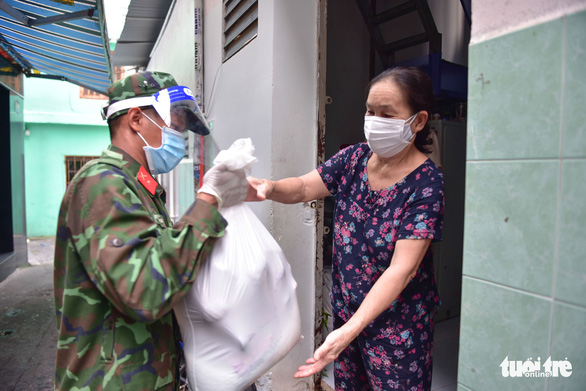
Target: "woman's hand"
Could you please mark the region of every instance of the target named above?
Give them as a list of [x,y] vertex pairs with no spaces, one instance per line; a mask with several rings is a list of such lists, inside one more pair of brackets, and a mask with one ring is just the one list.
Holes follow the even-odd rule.
[[300,366],[294,376],[297,378],[307,377],[318,373],[327,365],[335,360],[339,356],[355,337],[349,332],[344,328],[344,326],[331,332],[327,337],[323,344],[315,352],[313,357],[306,360],[306,365]]
[[300,366],[294,376],[297,378],[310,376],[320,372],[325,366],[336,359],[339,355],[359,334],[362,330],[391,305],[415,275],[432,239],[419,240],[409,239],[397,241],[391,264],[370,290],[357,311],[343,326],[329,334],[322,346],[315,351],[314,356],[306,361],[306,365]]
[[248,183],[248,192],[245,201],[263,201],[267,199],[274,189],[274,185],[272,181],[265,179],[259,179],[252,177],[247,177]]
[[247,178],[249,183],[246,201],[263,201],[267,199],[286,204],[292,204],[309,201],[324,197],[330,194],[330,193],[315,168],[313,171],[300,177],[291,177],[275,181],[264,179],[259,179],[252,177]]

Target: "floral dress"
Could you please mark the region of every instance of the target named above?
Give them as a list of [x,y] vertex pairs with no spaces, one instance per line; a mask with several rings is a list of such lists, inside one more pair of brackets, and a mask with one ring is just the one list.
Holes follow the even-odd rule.
[[[429,159],[393,186],[375,191],[370,189],[367,172],[367,162],[373,153],[365,142],[343,149],[317,169],[326,186],[336,198],[332,268],[332,305],[334,313],[334,327],[338,328],[350,319],[377,280],[390,265],[397,239],[427,239],[440,240],[443,220],[444,188],[442,172]],[[395,301],[360,334],[337,359],[334,365],[336,390],[428,390],[431,386],[433,335],[433,312],[440,303],[434,279],[433,262],[430,245],[415,276]]]

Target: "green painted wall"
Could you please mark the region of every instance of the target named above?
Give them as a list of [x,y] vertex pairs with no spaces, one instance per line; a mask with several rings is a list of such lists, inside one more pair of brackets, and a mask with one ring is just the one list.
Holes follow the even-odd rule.
[[11,175],[12,207],[13,235],[25,235],[26,231],[25,222],[25,195],[24,172],[24,122],[23,107],[24,103],[23,98],[15,94],[10,94],[10,141]]
[[55,235],[58,212],[66,186],[66,177],[65,156],[99,156],[109,143],[109,135],[108,130],[101,126],[53,124],[27,124],[28,134],[25,138],[26,172],[26,183],[27,197],[26,201],[27,229],[28,237],[51,236]]
[[26,129],[24,139],[27,237],[55,236],[59,208],[65,190],[66,180],[65,156],[98,156],[110,143],[108,127],[99,114],[99,110],[105,100],[80,99],[80,87],[66,82],[38,79],[25,79],[25,106],[24,117]]
[[[586,321],[586,264],[584,260],[583,225],[586,220],[586,182],[583,177],[586,170],[586,73],[586,12],[579,12],[470,46],[465,232],[458,390],[584,390],[586,382],[586,356],[584,352],[584,325]],[[500,364],[507,358],[511,361],[539,360],[569,361],[574,369],[570,377],[535,378],[503,376]]]

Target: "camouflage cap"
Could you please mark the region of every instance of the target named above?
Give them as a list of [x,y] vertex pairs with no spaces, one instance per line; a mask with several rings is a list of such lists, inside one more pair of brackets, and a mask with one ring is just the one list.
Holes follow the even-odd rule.
[[[164,89],[178,85],[171,74],[157,71],[142,71],[128,76],[123,79],[112,84],[108,89],[109,105],[122,100],[142,96],[150,96]],[[107,120],[111,120],[119,116],[128,112],[127,108],[111,115]],[[108,106],[103,109],[106,111]]]

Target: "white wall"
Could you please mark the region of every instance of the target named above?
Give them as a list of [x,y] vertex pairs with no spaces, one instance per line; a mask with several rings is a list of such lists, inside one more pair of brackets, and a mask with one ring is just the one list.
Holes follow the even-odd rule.
[[[253,170],[252,176],[277,179],[303,174],[315,168],[317,152],[317,4],[313,1],[269,0],[259,1],[259,19],[258,36],[228,61],[222,64],[222,2],[218,0],[205,0],[204,5],[204,105],[206,114],[213,123],[214,139],[222,149],[228,146],[237,138],[250,137],[256,148],[256,155],[259,160]],[[282,247],[291,265],[298,287],[297,291],[302,317],[302,332],[305,338],[271,372],[271,390],[307,389],[312,379],[301,381],[292,378],[296,368],[313,354],[314,340],[313,336],[315,299],[315,219],[313,210],[306,205],[282,205],[265,202],[251,206]]]
[[188,86],[190,89],[195,90],[195,57],[194,52],[195,36],[194,31],[195,27],[194,16],[194,0],[177,0],[173,3],[173,7],[170,11],[167,22],[164,26],[158,40],[153,49],[147,69],[153,71],[162,71],[172,74],[175,78],[178,84]]
[[514,1],[508,0],[472,0],[472,13],[474,22],[472,26],[471,39],[471,43],[477,43],[514,31],[520,30],[524,28],[558,18],[564,15],[570,14],[586,8],[586,0],[518,0]]
[[[427,0],[434,19],[438,32],[442,34],[442,59],[461,65],[468,66],[468,51],[467,49],[470,38],[469,26],[464,13],[460,0]],[[472,0],[472,4],[476,1]]]
[[[271,176],[276,179],[304,174],[314,169],[317,162],[318,118],[318,21],[319,7],[316,1],[274,0],[273,53],[272,140]],[[315,280],[316,260],[315,210],[310,208],[308,204],[284,205],[273,203],[273,234],[279,241],[292,266],[293,272],[298,284],[298,295],[302,318],[302,332],[305,338],[274,370],[274,378],[280,380],[273,384],[272,390],[306,390],[312,378],[298,381],[291,376],[298,366],[313,355],[314,343]]]
[[[235,139],[249,136],[256,148],[255,154],[259,161],[253,169],[252,175],[259,177],[271,177],[272,137],[273,52],[273,1],[259,1],[259,19],[258,36],[245,47],[225,63],[222,62],[223,32],[222,0],[204,1],[204,110],[208,120],[212,122],[214,142],[222,149],[228,148]],[[250,204],[263,222],[269,223],[270,203]]]
[[[176,0],[171,6],[165,23],[153,48],[147,69],[153,71],[160,71],[172,74],[179,85],[184,85],[195,91],[196,78],[195,73],[195,37],[194,0]],[[182,215],[195,198],[193,191],[193,161],[185,158],[174,171],[168,174],[161,175],[159,182],[168,191],[167,206],[171,219],[175,220]],[[194,135],[190,133],[190,140],[193,140]],[[192,181],[185,182],[188,177]]]

